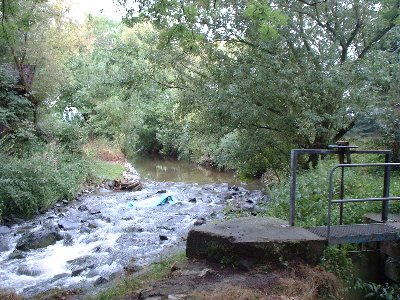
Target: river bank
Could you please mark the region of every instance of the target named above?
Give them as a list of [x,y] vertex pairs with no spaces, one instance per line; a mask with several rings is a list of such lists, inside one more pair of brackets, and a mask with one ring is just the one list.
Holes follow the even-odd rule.
[[[55,288],[68,289],[79,289],[83,292],[96,289],[107,283],[123,276],[130,272],[137,272],[149,264],[162,260],[173,249],[184,249],[186,234],[192,226],[198,226],[210,220],[223,217],[223,210],[228,207],[241,209],[256,210],[258,204],[265,200],[261,191],[232,186],[226,183],[216,184],[205,184],[174,182],[159,182],[144,179],[142,191],[115,192],[100,185],[96,192],[89,190],[77,197],[75,202],[60,202],[44,214],[35,217],[31,220],[19,222],[11,226],[4,226],[0,237],[1,241],[0,262],[0,279],[3,289],[14,292],[24,297],[30,298],[47,290]],[[168,196],[174,197],[175,202],[162,205],[148,205],[155,200],[159,200]],[[32,247],[28,246],[34,241],[43,238],[47,243]],[[55,237],[50,242],[47,237]],[[132,170],[127,174],[133,176]]]

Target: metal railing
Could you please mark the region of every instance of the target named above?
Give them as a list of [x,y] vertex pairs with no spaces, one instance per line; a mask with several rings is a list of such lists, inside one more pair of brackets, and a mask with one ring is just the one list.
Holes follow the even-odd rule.
[[[295,226],[296,197],[297,181],[297,173],[298,157],[302,155],[336,155],[343,156],[345,155],[349,157],[350,155],[371,154],[375,154],[384,156],[385,165],[391,161],[392,153],[390,150],[362,150],[350,149],[353,147],[344,147],[346,148],[316,149],[293,149],[291,152],[291,183],[290,198],[289,221],[289,226]],[[384,190],[388,193],[383,195],[387,197],[389,192],[390,178],[390,166],[385,167],[384,181],[385,179]],[[387,216],[388,210],[387,201],[383,201],[382,218],[383,222],[387,220]],[[344,165],[348,166],[350,162],[347,158],[347,163]],[[344,164],[339,164],[338,168]],[[343,172],[342,177],[343,179]],[[341,168],[343,170],[345,169]]]
[[[329,177],[328,211],[327,230],[327,235],[328,245],[330,242],[331,226],[332,208],[332,204],[339,204],[343,205],[343,203],[356,202],[382,201],[382,221],[385,222],[387,221],[388,213],[388,208],[389,200],[400,200],[400,197],[394,197],[389,196],[390,188],[390,170],[392,166],[400,166],[400,163],[373,163],[351,164],[345,163],[347,164],[339,164],[333,167],[330,172]],[[333,197],[334,180],[333,179],[334,173],[339,167],[342,171],[345,168],[356,168],[359,167],[385,167],[384,178],[383,193],[383,197],[365,198],[358,198],[336,199],[332,199]]]

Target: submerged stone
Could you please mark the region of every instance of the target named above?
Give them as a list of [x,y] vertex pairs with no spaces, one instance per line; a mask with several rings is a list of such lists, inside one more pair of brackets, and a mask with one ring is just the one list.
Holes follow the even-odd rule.
[[18,267],[17,272],[18,275],[24,275],[28,276],[35,277],[39,276],[42,272],[41,271],[30,267],[26,265],[22,265]]
[[105,278],[101,276],[95,280],[94,285],[96,286],[104,284],[108,282],[109,281]]
[[8,250],[10,250],[10,246],[8,240],[6,238],[2,238],[0,235],[0,252],[10,251]]
[[10,261],[12,259],[21,259],[25,257],[25,253],[23,251],[19,250],[14,250],[9,256]]
[[80,228],[81,225],[79,221],[71,220],[70,220],[63,219],[58,222],[58,226],[60,229],[67,230],[71,230]]
[[7,234],[11,232],[11,229],[7,226],[0,226],[0,234]]

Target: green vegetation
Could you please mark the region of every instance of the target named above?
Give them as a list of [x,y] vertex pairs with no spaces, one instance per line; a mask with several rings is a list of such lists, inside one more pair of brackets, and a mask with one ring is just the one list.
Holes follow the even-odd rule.
[[[279,175],[271,191],[265,214],[287,219],[289,204],[289,182],[287,178],[290,148],[324,148],[351,133],[356,140],[362,135],[370,137],[381,146],[393,149],[394,161],[400,161],[400,113],[398,100],[400,91],[400,21],[399,0],[345,1],[277,0],[272,2],[255,0],[201,1],[186,0],[178,1],[152,0],[116,1],[129,11],[123,23],[101,17],[90,16],[80,25],[67,18],[67,8],[63,0],[0,0],[0,219],[12,214],[28,217],[45,210],[61,199],[72,199],[85,184],[118,178],[123,170],[119,164],[124,158],[138,153],[163,155],[238,172],[241,177],[259,177],[266,172]],[[296,223],[305,227],[326,224],[328,171],[336,161],[311,156],[303,158],[299,172]],[[381,170],[346,170],[345,197],[380,196],[382,187]],[[363,213],[380,210],[380,203],[345,204],[345,223],[360,223]],[[393,172],[391,194],[400,194],[397,172]],[[400,204],[392,202],[391,212],[400,212]],[[332,218],[337,221],[339,211],[335,208]],[[123,283],[120,287],[127,288],[135,283]],[[382,293],[377,286],[374,293]]]
[[44,211],[50,207],[57,201],[61,199],[72,199],[82,186],[88,174],[88,169],[86,164],[79,156],[67,153],[55,145],[38,143],[37,145],[31,146],[30,151],[20,156],[8,156],[3,153],[0,154],[0,158],[2,162],[0,166],[0,217],[12,213],[27,217],[29,217],[38,212]]
[[130,277],[126,277],[118,283],[109,289],[101,292],[95,296],[89,299],[95,300],[94,299],[102,300],[115,299],[122,296],[130,296],[140,289],[145,287],[150,284],[150,283],[165,277],[171,270],[171,264],[176,263],[182,262],[186,260],[186,256],[184,252],[180,252],[165,259],[163,259],[158,262],[151,265],[145,272],[138,276]]
[[92,171],[90,175],[94,177],[94,181],[101,182],[117,179],[122,179],[122,174],[125,170],[125,169],[122,165],[115,163],[105,161],[101,161],[97,160],[98,161],[92,161],[91,166]]
[[393,284],[389,285],[388,283],[382,284],[367,282],[355,276],[355,268],[351,258],[349,257],[348,250],[354,245],[348,245],[343,247],[328,247],[324,252],[324,254],[321,260],[321,266],[326,270],[338,276],[344,283],[347,294],[352,293],[357,293],[367,299],[379,299],[394,300],[400,298],[400,289],[398,284]]
[[[308,227],[326,225],[327,221],[328,201],[329,173],[333,166],[337,164],[336,158],[322,160],[315,169],[301,172],[298,176],[296,200],[296,224],[300,226],[304,226]],[[383,174],[382,169],[377,168],[371,169],[363,168],[361,169],[346,169],[344,181],[345,183],[344,189],[346,198],[356,198],[381,197],[383,192]],[[272,188],[270,194],[270,200],[266,205],[265,210],[265,214],[283,219],[288,219],[289,215],[290,191],[290,182],[288,177],[278,185]],[[381,212],[381,202],[369,202],[367,203],[346,203],[344,206],[344,224],[362,223],[363,215],[368,212]],[[400,183],[398,171],[392,171],[391,188],[390,195],[400,195]],[[337,170],[335,178],[334,197],[338,198],[340,177],[340,170]],[[339,216],[339,207],[337,204],[333,206],[332,215],[332,220],[334,224],[338,224]],[[400,212],[400,205],[399,201],[391,201],[389,209],[393,213]],[[353,163],[361,162],[360,158],[353,156]],[[374,161],[374,157],[367,158],[363,158]]]

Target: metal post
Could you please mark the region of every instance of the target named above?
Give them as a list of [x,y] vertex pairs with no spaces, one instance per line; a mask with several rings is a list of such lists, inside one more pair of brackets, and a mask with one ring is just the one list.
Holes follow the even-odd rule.
[[296,150],[292,150],[291,153],[291,181],[290,200],[289,221],[289,222],[290,227],[295,225],[295,208],[296,202],[295,204],[296,198],[296,181],[297,177],[296,173],[297,169],[297,154]]
[[327,237],[328,245],[330,244],[331,218],[332,203],[333,193],[333,176],[334,172],[336,169],[336,167],[331,170],[329,178],[329,183],[328,202],[328,211],[327,230]]
[[[341,175],[340,192],[340,199],[344,199],[344,167],[341,167]],[[343,225],[343,218],[344,204],[342,203],[340,203],[339,216],[339,224],[342,225]],[[345,162],[340,162],[341,164]]]
[[[384,177],[383,196],[384,198],[389,197],[390,189],[390,178],[391,168],[390,164],[385,166]],[[389,200],[383,200],[382,203],[382,220],[383,222],[387,222],[388,218],[389,202]],[[392,158],[392,154],[390,153],[386,153],[385,156],[385,163],[390,163],[390,162]]]
[[[349,163],[350,157],[349,147],[349,142],[347,141],[338,141],[336,144],[338,148],[339,152],[339,163],[342,164]],[[340,199],[344,199],[344,167],[341,167],[341,171],[340,192]],[[340,203],[339,214],[339,224],[343,226],[343,223],[344,203]],[[346,157],[346,162],[345,160]]]

